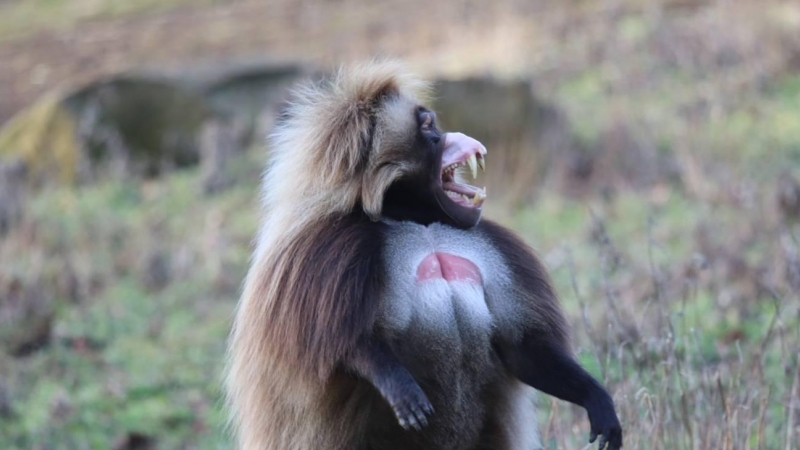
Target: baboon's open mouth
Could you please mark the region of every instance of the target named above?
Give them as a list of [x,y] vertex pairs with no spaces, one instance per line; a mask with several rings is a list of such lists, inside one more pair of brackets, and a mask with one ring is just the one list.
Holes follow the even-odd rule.
[[464,174],[468,173],[475,179],[478,173],[478,169],[485,170],[485,156],[487,152],[484,146],[474,139],[461,133],[446,133],[445,138],[445,146],[442,157],[441,168],[441,185],[450,200],[463,207],[472,208],[480,208],[486,197],[486,189],[470,185],[464,182]]

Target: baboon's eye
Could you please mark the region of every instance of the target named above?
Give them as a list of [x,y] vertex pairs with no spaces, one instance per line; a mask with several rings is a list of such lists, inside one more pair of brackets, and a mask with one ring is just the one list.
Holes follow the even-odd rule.
[[421,125],[422,129],[427,131],[428,130],[433,126],[433,115],[429,113],[425,113],[422,115],[423,121]]
[[430,130],[435,128],[435,114],[432,112],[420,106],[417,110],[417,118],[420,128],[424,131]]
[[435,114],[427,109],[420,107],[417,112],[418,123],[422,134],[435,145],[439,143],[441,139],[441,134],[436,126]]

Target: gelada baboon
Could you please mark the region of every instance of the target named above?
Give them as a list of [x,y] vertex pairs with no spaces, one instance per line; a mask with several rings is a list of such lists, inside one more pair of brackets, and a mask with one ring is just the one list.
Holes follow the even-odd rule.
[[270,162],[263,181],[264,217],[231,336],[227,394],[240,448],[251,450],[329,450],[498,449],[531,450],[539,447],[532,397],[533,388],[586,408],[591,426],[591,440],[600,435],[600,446],[618,450],[622,444],[622,432],[609,394],[575,361],[570,348],[565,320],[545,269],[526,244],[503,226],[480,218],[486,191],[467,184],[465,178],[484,168],[486,149],[477,141],[461,133],[439,131],[435,114],[422,104],[427,86],[396,63],[379,62],[340,71],[330,78],[298,87],[270,137]]

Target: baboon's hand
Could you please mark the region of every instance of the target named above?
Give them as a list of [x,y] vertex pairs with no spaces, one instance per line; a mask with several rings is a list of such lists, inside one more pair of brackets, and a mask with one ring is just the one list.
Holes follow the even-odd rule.
[[599,441],[598,450],[619,450],[622,446],[622,429],[614,410],[609,410],[601,410],[589,411],[589,417],[591,428],[591,432],[589,442],[593,444],[599,435]]
[[418,384],[412,380],[397,387],[394,392],[386,396],[397,418],[400,425],[406,430],[412,429],[420,430],[428,424],[427,417],[433,413],[433,407]]
[[366,337],[356,346],[347,363],[350,369],[371,383],[379,392],[392,409],[400,425],[406,430],[413,429],[420,430],[428,424],[428,418],[433,412],[433,407],[417,382],[411,374],[396,357],[389,346],[375,337]]

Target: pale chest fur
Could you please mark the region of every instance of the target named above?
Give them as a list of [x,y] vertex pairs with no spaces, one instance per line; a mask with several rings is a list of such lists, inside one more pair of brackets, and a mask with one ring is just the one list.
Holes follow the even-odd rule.
[[509,283],[509,277],[502,258],[484,237],[472,230],[462,230],[439,224],[425,226],[408,222],[391,222],[386,240],[385,256],[391,269],[387,275],[387,282],[382,304],[383,325],[391,332],[402,333],[412,327],[427,331],[442,340],[461,341],[488,337],[495,325],[495,315],[503,312],[497,310],[500,293]]
[[[514,334],[524,319],[508,265],[490,239],[477,229],[463,230],[439,224],[427,226],[406,222],[388,222],[384,253],[389,270],[381,299],[381,313],[378,323],[387,341],[404,367],[408,369],[435,407],[438,421],[428,432],[424,446],[408,448],[474,449],[488,418],[496,414],[487,398],[497,399],[507,394],[501,387],[509,380],[494,351],[493,340],[496,336]],[[504,414],[511,414],[518,419],[503,422],[512,443],[509,448],[529,450],[536,447],[537,438],[531,427],[534,423],[530,388],[514,385],[514,395],[510,396]]]

